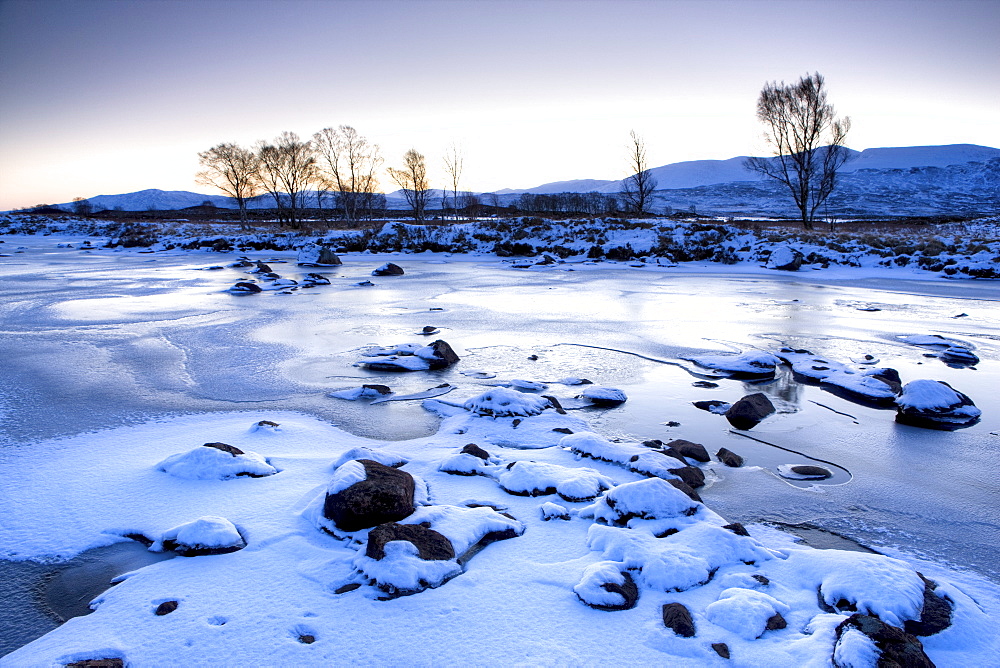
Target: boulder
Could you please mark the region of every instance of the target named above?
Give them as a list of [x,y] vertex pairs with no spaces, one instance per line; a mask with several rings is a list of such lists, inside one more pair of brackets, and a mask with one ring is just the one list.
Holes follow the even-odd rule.
[[822,467],[810,465],[794,465],[789,467],[790,472],[808,479],[827,479],[832,477],[832,473],[828,470]]
[[726,466],[735,468],[740,467],[744,464],[744,458],[741,456],[725,448],[721,448],[716,454],[717,459]]
[[834,666],[841,666],[837,659],[842,642],[851,629],[856,630],[873,641],[879,653],[877,660],[877,666],[904,666],[908,668],[933,668],[934,665],[926,654],[919,639],[897,627],[891,626],[875,616],[855,613],[838,625],[836,629],[837,642],[834,655]]
[[429,361],[431,370],[444,369],[460,361],[459,357],[445,340],[436,340],[430,344],[431,351],[426,355],[420,355]]
[[666,482],[689,497],[692,501],[701,502],[702,500],[699,494],[689,485],[681,480],[675,479],[668,479]]
[[781,246],[773,250],[768,260],[767,266],[772,269],[790,271],[798,271],[804,260],[803,254],[799,251],[789,246]]
[[489,453],[475,443],[469,443],[462,448],[461,453],[468,454],[478,458],[484,461],[488,461],[490,457]]
[[202,447],[207,447],[216,449],[230,454],[234,457],[245,454],[245,452],[234,446],[219,442],[213,442],[211,443],[204,443]]
[[950,365],[961,366],[971,366],[979,363],[980,359],[967,348],[960,346],[952,346],[943,351],[939,356],[942,361]]
[[710,462],[709,454],[703,445],[695,443],[682,439],[677,439],[666,444],[666,449],[672,449],[684,457],[704,463]]
[[376,269],[372,273],[373,276],[397,276],[404,275],[404,270],[396,264],[389,262]]
[[323,515],[343,531],[357,531],[404,519],[415,511],[414,501],[415,481],[409,473],[368,459],[357,460],[364,468],[365,478],[332,493],[328,492],[324,502]]
[[178,608],[179,602],[175,600],[163,601],[156,609],[154,613],[157,616],[163,616],[171,613]]
[[908,620],[904,622],[904,631],[915,636],[927,636],[935,634],[949,627],[951,623],[953,608],[953,602],[947,597],[938,596],[934,592],[937,587],[937,583],[933,582],[918,572],[925,585],[923,599],[923,606],[919,620]]
[[318,244],[309,244],[300,249],[297,255],[297,264],[304,266],[337,266],[342,264],[341,260],[332,250],[329,246]]
[[307,273],[303,279],[303,285],[306,287],[321,285],[330,285],[330,280],[321,274],[315,273]]
[[688,466],[668,469],[669,473],[676,475],[687,485],[692,488],[697,488],[703,486],[705,482],[705,474],[701,469],[695,466]]
[[916,380],[906,384],[896,401],[897,407],[896,421],[902,424],[918,427],[934,429],[949,430],[970,426],[979,421],[981,412],[969,397],[954,389],[947,382],[930,380]]
[[222,517],[206,516],[164,532],[160,539],[158,547],[165,551],[173,551],[182,556],[189,557],[230,553],[246,548],[246,542],[233,523]]
[[580,396],[589,401],[596,406],[616,406],[624,403],[627,399],[625,393],[618,389],[607,387],[591,386],[584,390]]
[[671,629],[677,635],[688,638],[696,636],[696,631],[693,620],[689,611],[682,603],[676,602],[663,604],[662,611],[662,618],[664,626]]
[[236,283],[233,287],[229,289],[229,292],[233,293],[254,294],[262,292],[262,288],[254,283],[241,281]]
[[766,417],[774,413],[776,409],[766,395],[762,393],[756,393],[743,397],[730,407],[725,416],[732,426],[741,430],[750,430]]
[[730,658],[730,650],[727,644],[719,642],[721,643],[712,643],[711,647],[721,658],[728,659]]
[[750,535],[742,523],[738,522],[734,522],[721,527],[733,532],[734,534],[742,536],[749,537]]
[[400,524],[393,522],[378,525],[369,532],[365,555],[378,561],[385,557],[384,544],[393,541],[408,541],[417,548],[419,557],[425,560],[448,560],[456,557],[454,548],[450,541],[441,533],[421,524]]

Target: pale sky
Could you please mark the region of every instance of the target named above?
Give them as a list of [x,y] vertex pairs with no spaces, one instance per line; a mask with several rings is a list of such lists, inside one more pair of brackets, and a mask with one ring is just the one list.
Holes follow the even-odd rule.
[[[822,72],[838,113],[851,116],[850,148],[968,143],[1000,147],[1000,0],[840,0],[560,1],[508,2],[484,0],[423,1],[0,0],[0,210],[147,189],[211,191],[194,183],[198,152],[227,140],[249,145],[288,130],[307,136],[325,127],[349,124],[381,147],[386,166],[398,166],[410,146],[426,155],[433,187],[444,186],[443,153],[454,142],[465,154],[464,189],[488,191],[579,178],[617,179],[628,175],[625,147],[632,129],[644,137],[651,166],[696,159],[724,159],[765,150],[754,115],[757,94],[767,80],[793,81],[812,71]],[[383,190],[397,189],[383,174]]]

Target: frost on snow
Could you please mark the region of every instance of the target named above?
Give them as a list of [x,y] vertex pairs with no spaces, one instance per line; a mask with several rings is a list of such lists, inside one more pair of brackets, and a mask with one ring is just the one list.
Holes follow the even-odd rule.
[[277,470],[267,462],[263,456],[253,452],[243,452],[237,455],[211,447],[199,446],[187,452],[172,455],[158,464],[157,469],[179,478],[194,479],[209,479],[228,480],[239,476],[260,477],[276,474]]
[[765,632],[769,620],[776,614],[786,615],[790,610],[789,606],[769,595],[755,590],[739,588],[731,588],[721,592],[717,601],[709,604],[705,610],[706,617],[713,623],[726,629],[747,640],[752,640],[759,637]]

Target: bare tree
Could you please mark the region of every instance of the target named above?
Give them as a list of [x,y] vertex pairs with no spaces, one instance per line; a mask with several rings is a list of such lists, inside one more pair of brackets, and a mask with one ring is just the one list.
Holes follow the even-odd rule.
[[322,186],[335,191],[345,219],[350,223],[358,220],[365,207],[369,204],[378,186],[376,173],[382,162],[378,145],[370,143],[351,126],[342,124],[338,129],[326,128],[312,136],[318,159],[318,171]]
[[74,197],[72,201],[73,212],[77,215],[84,216],[89,216],[93,211],[93,207],[88,199],[81,197]]
[[[286,218],[289,224],[294,227],[298,225],[298,215],[310,183],[316,178],[316,158],[311,142],[302,140],[296,133],[286,131],[280,134],[273,144],[259,143],[257,152],[260,162],[259,175],[265,187],[274,198],[279,211],[279,217]],[[287,197],[287,207],[283,196]]]
[[656,180],[649,169],[644,141],[632,130],[630,134],[631,141],[628,146],[628,167],[634,173],[623,180],[622,195],[628,209],[635,214],[642,215],[646,213],[657,185]]
[[[452,205],[455,210],[455,216],[457,221],[458,215],[457,210],[459,207],[459,187],[464,165],[464,157],[456,145],[452,144],[447,150],[444,157],[444,162],[449,179],[451,188],[452,200]],[[446,193],[443,198],[447,197]]]
[[402,189],[405,197],[413,212],[414,220],[418,222],[424,222],[426,208],[431,192],[426,174],[425,157],[414,149],[410,149],[404,155],[404,169],[388,168],[389,175]]
[[800,213],[804,229],[812,229],[815,213],[836,187],[838,170],[850,156],[843,143],[850,128],[850,118],[837,119],[833,105],[828,103],[824,77],[817,73],[800,78],[796,84],[772,82],[765,84],[757,102],[757,117],[763,123],[765,141],[772,146],[775,157],[752,157],[745,161],[746,168],[785,185],[790,191]]
[[222,143],[197,155],[203,169],[196,174],[196,180],[199,184],[213,186],[236,200],[239,208],[241,228],[245,228],[247,224],[247,216],[246,201],[259,193],[260,186],[259,169],[259,159],[256,152],[233,143]]

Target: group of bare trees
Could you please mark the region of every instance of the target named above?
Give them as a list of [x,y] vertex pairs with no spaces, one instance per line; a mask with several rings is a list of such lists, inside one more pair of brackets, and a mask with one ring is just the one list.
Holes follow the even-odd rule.
[[[323,209],[324,200],[332,198],[332,205],[348,223],[361,220],[384,206],[384,196],[378,192],[378,173],[383,163],[379,147],[362,136],[352,126],[342,125],[337,128],[327,127],[305,140],[293,132],[283,132],[272,141],[261,141],[249,148],[232,143],[223,143],[199,154],[201,169],[196,176],[199,183],[212,186],[235,199],[239,208],[241,224],[246,225],[248,200],[267,193],[272,197],[280,220],[293,227],[299,226],[307,197],[314,192],[317,208]],[[401,186],[417,220],[423,220],[431,191],[428,183],[424,156],[412,148],[404,157],[405,168],[389,170],[390,176]]]

